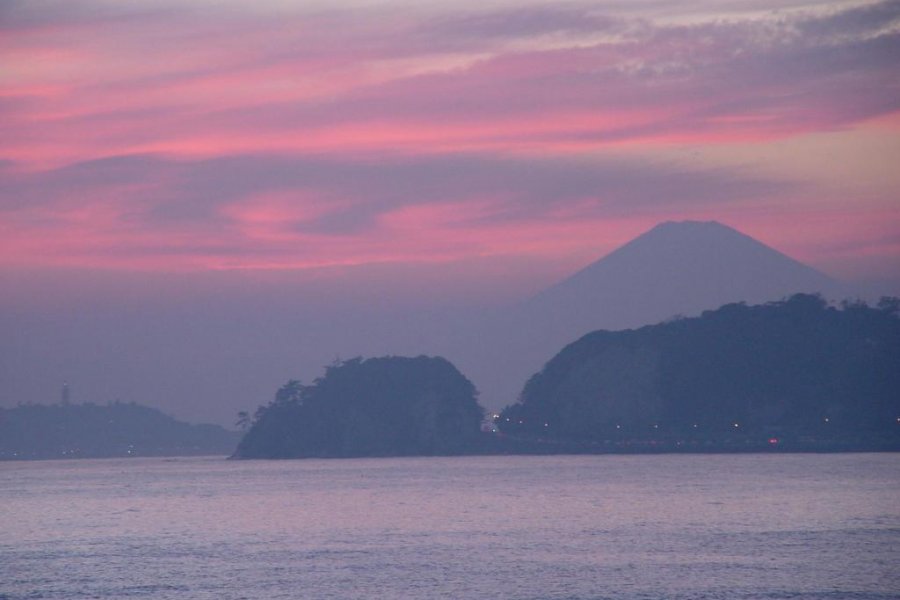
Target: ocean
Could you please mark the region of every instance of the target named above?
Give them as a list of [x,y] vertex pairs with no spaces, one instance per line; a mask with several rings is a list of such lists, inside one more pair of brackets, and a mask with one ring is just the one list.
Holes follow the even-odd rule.
[[430,599],[434,598],[583,599],[881,599],[900,598],[900,454],[744,454],[740,455],[542,456],[242,461],[220,458],[147,458],[0,463],[0,597],[4,599],[170,598],[187,599]]

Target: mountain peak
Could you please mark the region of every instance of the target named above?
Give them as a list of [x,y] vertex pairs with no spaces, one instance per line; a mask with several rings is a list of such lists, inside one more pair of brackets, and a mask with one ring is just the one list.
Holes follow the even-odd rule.
[[741,238],[751,241],[762,246],[763,244],[734,228],[716,221],[705,221],[685,220],[683,221],[665,221],[658,224],[643,234],[632,240],[632,242],[649,238],[659,238],[682,239],[686,241],[695,241],[706,238],[722,240]]
[[743,301],[753,303],[778,300],[799,292],[827,294],[837,289],[838,283],[824,274],[778,251],[731,227],[715,221],[667,221],[659,224],[571,276],[534,297],[528,304],[579,321],[585,329],[630,327],[662,320],[676,314],[694,314],[731,302]]
[[721,228],[736,231],[732,228],[722,224],[715,220],[705,221],[690,220],[674,221],[662,221],[649,231],[668,229],[693,230],[717,228]]

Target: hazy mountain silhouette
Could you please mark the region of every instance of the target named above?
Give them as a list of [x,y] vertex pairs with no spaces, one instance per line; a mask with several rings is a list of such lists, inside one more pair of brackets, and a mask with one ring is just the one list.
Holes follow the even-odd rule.
[[551,316],[563,326],[570,322],[583,333],[601,324],[620,328],[637,326],[662,320],[677,314],[691,313],[737,301],[752,303],[778,299],[800,292],[829,294],[838,290],[839,284],[828,276],[785,255],[732,228],[716,222],[683,221],[662,223],[561,282],[542,292],[525,303],[525,312],[544,317]]
[[543,365],[558,349],[587,333],[598,329],[619,330],[660,322],[677,315],[689,316],[733,302],[759,303],[783,299],[797,293],[819,293],[829,299],[842,299],[845,294],[839,282],[732,228],[716,222],[683,221],[662,223],[564,280],[494,318],[493,323],[481,326],[473,335],[482,341],[470,340],[468,356],[455,352],[446,352],[478,385],[485,405],[496,408],[514,401],[524,380]]
[[6,409],[0,408],[0,460],[127,457],[134,456],[168,456],[230,454],[236,446],[241,434],[210,424],[192,424],[180,421],[154,408],[133,403],[116,402],[103,405],[90,403],[46,405],[28,404]]

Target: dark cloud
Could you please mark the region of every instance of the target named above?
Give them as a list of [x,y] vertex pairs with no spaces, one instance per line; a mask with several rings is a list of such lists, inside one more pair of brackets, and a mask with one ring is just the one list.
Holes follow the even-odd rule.
[[875,34],[883,32],[886,28],[900,26],[900,1],[894,0],[888,0],[839,10],[828,15],[800,19],[795,26],[804,34],[819,37],[829,37],[862,36]]
[[292,228],[296,232],[330,236],[349,236],[362,234],[376,226],[378,216],[388,208],[388,203],[383,201],[358,204],[345,208],[338,208],[320,217],[294,224]]
[[123,3],[69,2],[65,0],[1,0],[0,5],[0,31],[14,31],[18,32],[37,29],[57,29],[63,27],[84,26],[88,27],[109,26],[140,22],[152,17],[176,18],[181,14],[172,8],[135,3]]

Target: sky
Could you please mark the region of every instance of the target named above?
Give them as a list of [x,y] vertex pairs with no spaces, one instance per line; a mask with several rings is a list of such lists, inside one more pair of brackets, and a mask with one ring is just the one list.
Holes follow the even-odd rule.
[[[167,345],[163,332],[210,337],[215,348],[244,345],[248,336],[293,310],[328,330],[328,319],[358,315],[502,305],[530,296],[664,220],[720,220],[834,277],[900,294],[900,2],[706,1],[482,2],[86,1],[0,0],[0,322],[6,330],[0,405],[55,399],[62,379],[71,379],[82,400],[136,397],[142,381],[172,371],[146,364],[139,377],[116,374],[119,384],[103,386],[104,364]],[[186,370],[182,387],[162,403],[178,414],[201,416],[183,396],[193,377]],[[290,367],[280,365],[258,388],[275,388]],[[284,339],[278,349],[288,366],[295,341]]]

